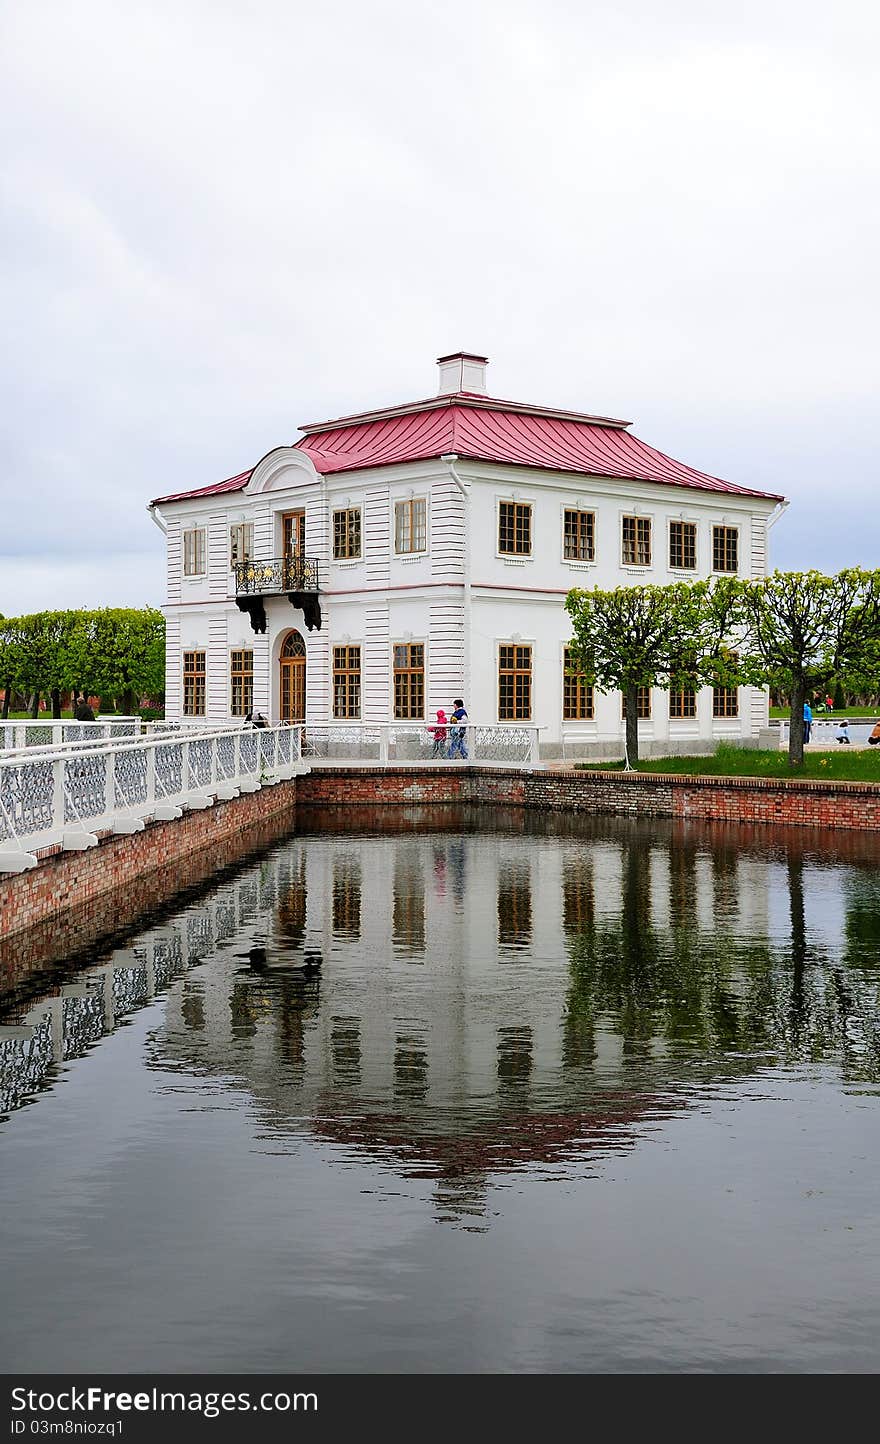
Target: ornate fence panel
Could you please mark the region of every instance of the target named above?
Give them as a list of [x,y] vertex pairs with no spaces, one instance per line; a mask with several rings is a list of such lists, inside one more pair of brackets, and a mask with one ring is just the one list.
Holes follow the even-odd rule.
[[143,749],[117,752],[114,771],[115,803],[117,808],[133,807],[148,801],[148,770],[149,756]]
[[284,726],[270,729],[167,734],[109,742],[63,744],[55,749],[0,754],[0,872],[31,865],[27,853],[52,844],[81,848],[95,841],[91,834],[106,830],[132,832],[132,827],[167,807],[205,806],[217,797],[220,783],[235,786],[290,776],[300,762],[300,733],[297,727]]
[[109,753],[101,751],[77,753],[64,759],[64,822],[83,821],[103,817],[107,809],[107,773]]
[[36,833],[52,827],[53,814],[54,783],[52,762],[46,760],[35,764],[17,764],[4,768],[0,776],[0,839],[5,841],[21,834]]
[[169,798],[182,792],[184,787],[183,776],[183,744],[178,742],[156,744],[154,755],[154,763],[156,782],[156,797],[161,798]]

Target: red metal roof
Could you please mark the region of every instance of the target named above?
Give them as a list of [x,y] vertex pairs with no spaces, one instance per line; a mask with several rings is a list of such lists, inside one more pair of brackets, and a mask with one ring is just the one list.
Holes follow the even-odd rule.
[[252,474],[252,469],[220,482],[203,487],[157,498],[149,505],[178,501],[200,496],[205,496],[242,490],[246,485]]
[[[598,477],[620,478],[779,501],[781,496],[733,484],[686,466],[645,443],[626,430],[627,423],[499,401],[465,392],[306,427],[306,437],[295,445],[309,456],[319,474],[331,474],[436,458],[453,453],[462,458]],[[218,484],[157,499],[166,502],[244,489],[252,472],[246,472]]]

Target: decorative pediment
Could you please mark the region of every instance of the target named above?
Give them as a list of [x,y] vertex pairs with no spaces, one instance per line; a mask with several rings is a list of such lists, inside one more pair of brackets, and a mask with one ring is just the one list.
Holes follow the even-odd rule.
[[294,447],[279,447],[268,453],[255,467],[245,489],[246,494],[252,495],[270,492],[293,491],[318,482],[319,476],[310,458],[302,451]]

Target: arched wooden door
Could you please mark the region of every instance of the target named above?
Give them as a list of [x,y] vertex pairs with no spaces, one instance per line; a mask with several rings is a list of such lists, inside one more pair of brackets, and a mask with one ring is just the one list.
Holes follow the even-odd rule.
[[306,712],[306,650],[303,636],[294,629],[288,635],[282,645],[280,656],[280,719],[292,723],[304,723]]

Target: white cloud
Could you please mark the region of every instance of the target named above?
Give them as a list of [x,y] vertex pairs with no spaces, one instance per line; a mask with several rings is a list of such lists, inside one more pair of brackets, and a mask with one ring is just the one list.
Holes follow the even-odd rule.
[[45,565],[53,592],[98,577],[111,603],[132,576],[118,556],[159,557],[143,505],[151,496],[229,476],[296,433],[297,422],[429,392],[434,355],[462,344],[488,351],[496,392],[631,417],[640,436],[705,470],[793,497],[776,534],[777,557],[789,565],[880,561],[879,529],[863,525],[877,488],[874,436],[880,108],[872,69],[880,20],[868,3],[704,5],[696,0],[462,4],[433,7],[334,0],[318,8],[261,0],[253,5],[49,0],[4,11],[2,108],[18,139],[2,173],[4,361],[2,554],[6,573]]

